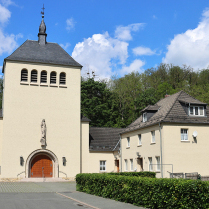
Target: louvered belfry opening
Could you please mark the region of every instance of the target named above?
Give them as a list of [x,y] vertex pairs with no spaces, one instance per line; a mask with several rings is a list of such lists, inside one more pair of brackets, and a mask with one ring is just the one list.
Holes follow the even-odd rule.
[[28,70],[27,69],[23,69],[21,72],[21,81],[23,81],[27,82],[28,80]]
[[56,72],[52,71],[54,72],[51,72],[50,77],[50,84],[56,84]]
[[47,83],[47,72],[45,71],[41,71],[41,83]]
[[37,70],[32,70],[31,73],[31,82],[37,83]]
[[60,83],[61,85],[65,85],[66,83],[66,74],[62,72],[61,74],[60,72]]

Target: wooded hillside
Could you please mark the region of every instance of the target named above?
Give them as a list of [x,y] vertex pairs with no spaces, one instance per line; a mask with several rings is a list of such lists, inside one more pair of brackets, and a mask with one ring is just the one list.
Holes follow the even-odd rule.
[[86,79],[82,79],[81,86],[81,112],[92,121],[89,125],[100,127],[104,126],[109,127],[125,127],[139,117],[141,113],[140,111],[150,104],[151,105],[155,103],[167,94],[173,94],[181,90],[183,90],[189,94],[202,102],[209,103],[209,69],[203,69],[197,72],[193,71],[191,67],[184,66],[182,67],[164,64],[160,64],[158,67],[145,70],[143,73],[133,72],[120,78],[114,77],[109,82],[101,81],[96,81],[92,78]]

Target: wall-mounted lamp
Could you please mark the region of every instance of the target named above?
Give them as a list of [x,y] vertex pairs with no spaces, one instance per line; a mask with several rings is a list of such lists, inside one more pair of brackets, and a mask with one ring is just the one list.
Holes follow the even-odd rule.
[[63,157],[62,156],[63,166],[66,166],[66,159],[67,158]]
[[23,156],[20,156],[20,165],[23,166],[24,165],[24,161]]

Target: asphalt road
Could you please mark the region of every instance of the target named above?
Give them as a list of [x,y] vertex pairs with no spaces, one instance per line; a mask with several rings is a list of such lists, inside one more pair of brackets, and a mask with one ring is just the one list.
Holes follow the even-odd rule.
[[15,183],[5,182],[0,182],[0,209],[80,209],[84,208],[95,209],[143,209],[140,207],[134,206],[130,204],[118,202],[116,201],[95,196],[76,191],[76,186],[74,182],[50,183],[14,182]]

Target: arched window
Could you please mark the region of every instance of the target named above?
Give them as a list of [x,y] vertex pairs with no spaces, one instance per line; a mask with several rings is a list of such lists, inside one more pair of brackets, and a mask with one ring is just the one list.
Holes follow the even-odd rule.
[[60,72],[60,79],[59,84],[61,85],[65,85],[66,83],[66,75],[63,71],[61,74]]
[[51,71],[50,78],[50,84],[56,84],[56,72],[54,70],[52,73]]
[[37,83],[37,70],[32,70],[31,73],[31,82]]
[[45,71],[41,71],[41,83],[47,83],[47,72]]
[[28,80],[28,70],[26,69],[22,69],[21,72],[21,81],[27,82]]

